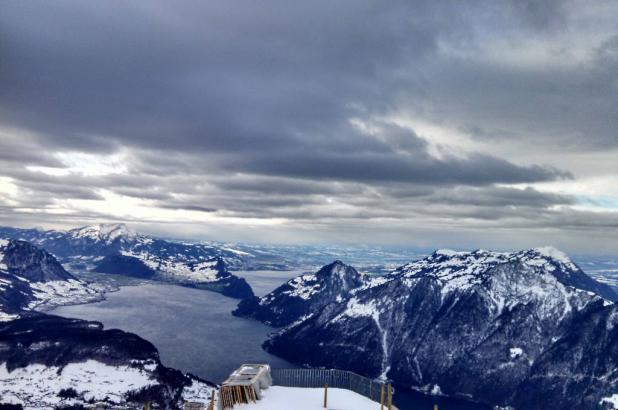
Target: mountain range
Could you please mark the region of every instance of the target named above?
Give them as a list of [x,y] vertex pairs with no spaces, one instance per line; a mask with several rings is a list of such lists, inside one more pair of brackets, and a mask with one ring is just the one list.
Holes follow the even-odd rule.
[[243,252],[209,245],[183,242],[157,238],[137,233],[123,224],[100,224],[63,231],[27,229],[4,227],[0,229],[0,238],[23,239],[49,251],[71,270],[78,271],[82,270],[125,275],[134,277],[164,281],[218,292],[228,296],[242,299],[253,296],[253,292],[245,280],[234,275],[228,269],[228,264],[241,265],[243,261]]
[[[612,289],[591,279],[563,253],[553,248],[539,248],[511,253],[502,253],[479,250],[474,252],[437,251],[428,257],[405,265],[384,276],[358,277],[361,285],[342,291],[338,277],[341,272],[353,272],[353,268],[335,262],[336,269],[328,266],[312,277],[296,278],[262,298],[241,303],[236,313],[276,325],[286,326],[264,343],[269,352],[303,365],[342,368],[426,392],[462,397],[503,408],[526,409],[596,409],[606,406],[618,395],[618,309],[615,303],[618,297]],[[296,306],[294,316],[286,311],[292,297]]]

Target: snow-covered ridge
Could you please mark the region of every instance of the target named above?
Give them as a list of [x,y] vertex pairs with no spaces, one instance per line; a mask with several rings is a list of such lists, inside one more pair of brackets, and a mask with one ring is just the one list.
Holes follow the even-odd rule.
[[116,240],[121,239],[130,242],[134,241],[141,236],[135,231],[124,224],[119,223],[117,224],[100,224],[76,228],[68,231],[69,236],[75,239],[89,239],[95,241],[99,241],[110,244]]
[[409,276],[413,276],[420,273],[427,275],[433,275],[446,281],[456,276],[454,273],[467,274],[477,274],[496,264],[518,261],[526,265],[538,267],[551,272],[557,269],[562,269],[567,272],[580,270],[573,261],[564,253],[552,247],[543,247],[514,252],[498,252],[483,250],[478,250],[471,252],[459,252],[441,249],[435,252],[427,258],[404,265],[393,272]]
[[526,268],[532,269],[540,275],[551,275],[566,286],[595,293],[602,297],[606,298],[614,293],[609,288],[587,277],[575,263],[563,252],[551,247],[542,247],[513,252],[498,252],[483,250],[478,250],[471,252],[461,252],[441,249],[426,258],[402,266],[384,277],[374,278],[366,287],[378,286],[390,281],[404,278],[412,280],[427,277],[435,278],[442,284],[444,293],[449,293],[456,290],[463,291],[484,282],[496,272],[496,267],[505,264],[519,264]]

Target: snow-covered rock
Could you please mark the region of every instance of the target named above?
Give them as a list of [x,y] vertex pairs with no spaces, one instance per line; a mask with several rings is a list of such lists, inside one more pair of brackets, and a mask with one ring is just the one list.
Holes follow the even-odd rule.
[[482,251],[460,252],[441,250],[424,259],[405,265],[382,277],[375,277],[341,301],[330,303],[309,317],[292,324],[265,343],[266,349],[289,360],[311,365],[348,369],[368,376],[392,379],[397,383],[418,388],[438,384],[443,394],[464,396],[494,405],[527,408],[561,409],[565,408],[594,409],[603,398],[615,393],[618,385],[618,307],[612,302],[617,296],[610,289],[591,280],[564,254],[552,248],[541,248],[511,253]]
[[323,267],[317,273],[307,273],[292,279],[263,297],[246,299],[240,302],[238,308],[232,313],[238,316],[254,318],[272,326],[286,326],[318,311],[327,304],[342,300],[348,297],[354,289],[358,288],[364,283],[365,277],[356,271],[353,267],[344,264],[339,260]]

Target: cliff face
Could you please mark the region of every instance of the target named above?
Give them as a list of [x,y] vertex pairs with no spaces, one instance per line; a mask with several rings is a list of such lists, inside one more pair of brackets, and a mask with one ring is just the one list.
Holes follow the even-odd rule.
[[88,284],[75,278],[63,268],[53,255],[27,242],[18,240],[0,240],[0,321],[13,319],[19,316],[20,312],[40,308],[49,307],[57,305],[89,302],[103,298],[102,294]]
[[488,404],[529,408],[561,409],[565,408],[594,409],[603,398],[617,392],[618,380],[616,325],[618,321],[616,306],[607,298],[616,296],[600,284],[582,277],[583,272],[563,254],[553,249],[537,249],[508,254],[480,251],[465,253],[438,251],[426,259],[403,266],[388,276],[375,278],[342,301],[329,304],[313,315],[286,328],[265,343],[266,350],[290,360],[312,365],[349,369],[373,377],[389,378],[402,385],[432,390],[437,386],[447,395],[468,397]]
[[4,255],[2,261],[5,265],[7,270],[10,274],[17,275],[32,282],[43,282],[74,279],[51,254],[25,241],[12,240],[7,242],[2,251]]
[[346,299],[354,289],[359,288],[364,282],[365,278],[352,267],[344,264],[338,260],[321,268],[318,272],[311,274],[305,274],[292,279],[262,298],[252,298],[241,301],[233,314],[237,316],[254,318],[272,326],[286,326],[318,311],[330,303]]

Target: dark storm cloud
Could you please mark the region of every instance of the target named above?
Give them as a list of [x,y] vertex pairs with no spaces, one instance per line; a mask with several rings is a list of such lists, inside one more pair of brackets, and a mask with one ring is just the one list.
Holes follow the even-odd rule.
[[16,138],[5,133],[0,132],[0,162],[5,165],[8,169],[13,169],[21,166],[24,164],[36,164],[40,166],[57,167],[62,167],[62,163],[58,160],[49,155],[48,151],[44,149],[38,144],[30,138],[23,136]]
[[573,2],[569,0],[545,0],[541,1],[531,0],[519,0],[511,3],[515,10],[519,12],[524,21],[525,21],[536,29],[543,30],[554,29],[563,25],[565,21],[565,16],[567,8],[572,5]]
[[[172,137],[177,148],[205,150],[268,149],[282,142],[292,143],[292,129],[310,130],[318,124],[341,120],[347,101],[368,104],[376,97],[375,107],[388,105],[380,88],[392,88],[396,79],[378,83],[378,79],[411,58],[417,58],[433,49],[437,28],[399,17],[408,7],[401,5],[385,9],[372,2],[358,3],[350,9],[343,2],[306,6],[274,1],[249,8],[245,4],[224,2],[194,3],[167,6],[150,2],[110,3],[60,2],[52,6],[44,3],[3,4],[2,30],[4,63],[2,116],[5,121],[45,132],[46,140],[75,149],[104,149],[111,138],[130,145],[167,148]],[[370,23],[377,27],[366,30]]]
[[254,160],[249,163],[249,168],[263,174],[296,176],[303,178],[321,178],[369,182],[376,181],[394,181],[424,184],[459,184],[484,185],[497,182],[510,183],[533,182],[552,180],[564,177],[570,177],[568,173],[536,166],[527,168],[516,166],[506,161],[490,156],[477,154],[464,159],[453,157],[442,159],[434,159],[425,152],[419,155],[407,156],[393,154],[389,155],[368,153],[351,157],[342,153],[326,153],[318,156],[300,153],[293,157],[271,162]]
[[476,188],[460,187],[449,191],[443,190],[432,197],[431,200],[442,203],[446,202],[452,205],[472,205],[482,207],[519,207],[546,208],[558,205],[571,205],[575,203],[574,198],[566,195],[562,195],[540,192],[529,187],[525,189],[518,189],[502,187],[489,187],[482,189]]
[[[585,60],[581,62],[572,54],[578,52],[567,47],[555,49],[555,57],[542,64],[527,60],[525,55],[515,63],[506,64],[500,57],[492,55],[477,59],[470,56],[463,57],[455,55],[443,56],[429,67],[431,71],[428,86],[432,91],[426,98],[427,106],[440,109],[433,113],[428,109],[428,117],[439,122],[447,117],[449,124],[476,139],[491,141],[498,139],[509,140],[522,144],[535,144],[557,148],[564,151],[596,151],[609,148],[614,149],[618,147],[618,138],[616,134],[618,127],[618,96],[616,85],[618,81],[618,38],[614,28],[614,33],[607,33],[602,40],[593,42],[586,51]],[[467,104],[463,104],[452,96],[464,95]]]
[[[0,31],[4,58],[0,118],[5,124],[37,130],[42,145],[52,149],[111,152],[121,146],[190,153],[200,152],[208,159],[203,163],[240,172],[302,177],[370,181],[397,179],[412,182],[482,184],[497,182],[525,182],[554,179],[560,174],[540,167],[522,168],[503,160],[478,155],[466,160],[439,161],[429,156],[422,140],[413,135],[382,142],[359,134],[347,121],[351,116],[373,115],[389,111],[400,93],[423,93],[415,75],[415,65],[434,52],[439,38],[450,37],[465,29],[439,23],[458,7],[456,3],[439,5],[429,2],[392,2],[387,8],[374,1],[302,5],[276,1],[251,6],[230,2],[188,2],[177,5],[149,2],[119,3],[95,3],[63,1],[55,3],[4,3]],[[394,153],[403,144],[414,151],[412,158]]]

